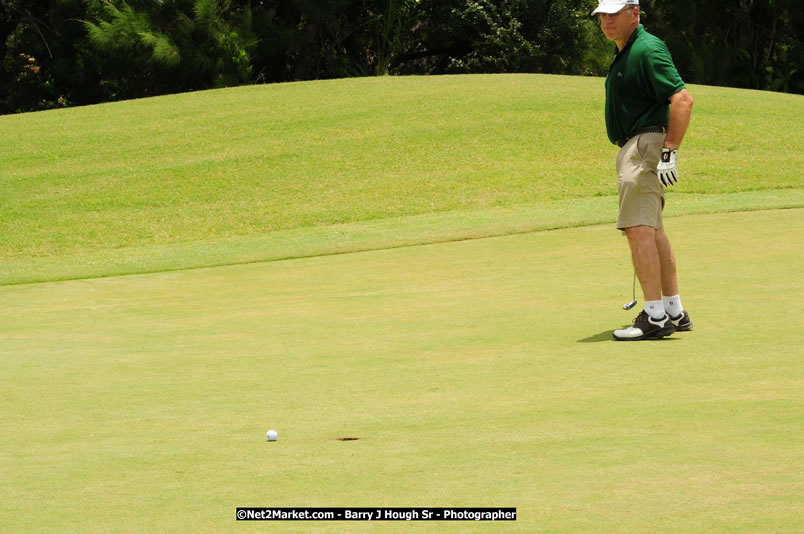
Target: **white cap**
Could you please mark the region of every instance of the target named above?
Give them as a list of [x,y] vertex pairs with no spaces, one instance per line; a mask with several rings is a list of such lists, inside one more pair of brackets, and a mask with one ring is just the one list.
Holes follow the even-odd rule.
[[613,14],[621,10],[628,5],[635,6],[639,6],[639,0],[598,0],[599,4],[596,10],[592,12],[592,15],[600,13]]

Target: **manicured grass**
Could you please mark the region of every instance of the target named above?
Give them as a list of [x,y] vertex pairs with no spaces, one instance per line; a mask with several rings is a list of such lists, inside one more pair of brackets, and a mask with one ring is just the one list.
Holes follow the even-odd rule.
[[[118,266],[136,264],[144,271],[162,270],[165,262],[143,263],[143,248],[178,247],[241,239],[271,241],[273,233],[414,216],[505,209],[551,211],[551,201],[610,197],[616,193],[612,167],[616,149],[607,143],[602,118],[603,92],[601,79],[530,75],[357,79],[237,88],[0,118],[0,166],[3,170],[0,200],[0,284],[34,281],[23,273],[41,272],[43,280],[131,272]],[[691,87],[696,99],[694,121],[681,154],[682,178],[678,193],[714,195],[752,191],[781,190],[796,193],[776,207],[801,206],[802,150],[796,140],[804,136],[804,97],[707,87]],[[178,261],[178,267],[208,265],[203,262]],[[214,265],[221,262],[220,254],[213,251]],[[611,213],[607,203],[600,213]]]
[[[335,523],[236,524],[234,514],[237,506],[516,506],[520,516],[514,525],[383,523],[381,531],[656,532],[799,532],[803,521],[801,455],[804,378],[799,358],[804,335],[796,309],[804,296],[799,251],[789,237],[804,233],[804,209],[678,217],[667,224],[680,258],[683,297],[696,329],[659,342],[619,343],[610,340],[611,330],[629,322],[634,313],[618,309],[630,296],[631,273],[624,240],[609,224],[478,240],[212,269],[0,288],[0,376],[1,383],[0,530],[11,532],[216,532],[273,528],[294,532],[364,530],[368,525]],[[270,427],[279,430],[280,441],[269,445],[263,436]]]
[[[239,88],[0,118],[0,485],[1,532],[224,532],[237,530],[362,531],[369,525],[350,523],[241,524],[234,517],[237,506],[516,506],[520,517],[513,525],[383,523],[381,531],[658,532],[799,532],[804,521],[801,449],[804,405],[801,240],[804,230],[803,97],[694,86],[695,117],[681,153],[682,183],[668,195],[666,225],[678,255],[683,299],[696,329],[659,342],[615,343],[610,333],[634,317],[619,306],[631,297],[631,268],[625,241],[611,226],[615,213],[614,148],[605,143],[601,79],[520,75],[361,79]],[[280,431],[277,444],[264,441],[269,427]]]
[[[455,211],[294,229],[252,235],[178,243],[169,243],[94,250],[77,254],[39,257],[29,256],[14,259],[0,266],[0,279],[6,284],[15,284],[182,270],[186,269],[249,263],[392,248],[422,244],[455,241],[580,226],[615,221],[617,197],[593,197],[530,203],[517,206]],[[744,211],[804,206],[804,189],[789,189],[713,195],[669,193],[665,217],[672,217],[687,214]]]

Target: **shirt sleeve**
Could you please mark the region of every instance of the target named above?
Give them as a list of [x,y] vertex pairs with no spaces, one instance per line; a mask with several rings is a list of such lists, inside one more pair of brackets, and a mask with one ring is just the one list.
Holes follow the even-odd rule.
[[658,102],[664,103],[673,95],[686,87],[673,62],[671,55],[665,44],[661,42],[661,46],[656,48],[648,54],[648,60],[646,63],[646,74],[651,86],[654,96]]

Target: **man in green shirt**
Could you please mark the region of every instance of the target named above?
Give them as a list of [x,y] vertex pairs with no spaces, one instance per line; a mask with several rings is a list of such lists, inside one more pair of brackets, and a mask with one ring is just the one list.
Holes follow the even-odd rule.
[[637,340],[662,337],[692,328],[692,322],[681,304],[677,281],[675,256],[663,227],[664,188],[678,182],[677,153],[690,121],[693,100],[675,67],[669,52],[663,41],[645,31],[639,20],[639,0],[599,0],[599,7],[592,13],[599,15],[602,32],[617,45],[616,55],[606,80],[606,125],[609,140],[620,147],[617,162],[619,200],[620,204],[617,228],[623,231],[628,239],[635,271],[643,291],[645,306],[630,328],[613,331],[616,340]]

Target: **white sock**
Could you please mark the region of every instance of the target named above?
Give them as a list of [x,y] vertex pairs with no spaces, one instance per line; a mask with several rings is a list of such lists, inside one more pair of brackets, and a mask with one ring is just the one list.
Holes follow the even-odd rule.
[[662,319],[665,315],[665,310],[664,305],[662,299],[657,301],[645,301],[644,306],[645,312],[655,319]]
[[664,303],[660,300],[645,300],[645,313],[646,313],[655,319],[661,319],[664,315]]
[[678,317],[683,311],[683,307],[679,295],[669,297],[663,296],[663,304],[666,311],[671,317]]

